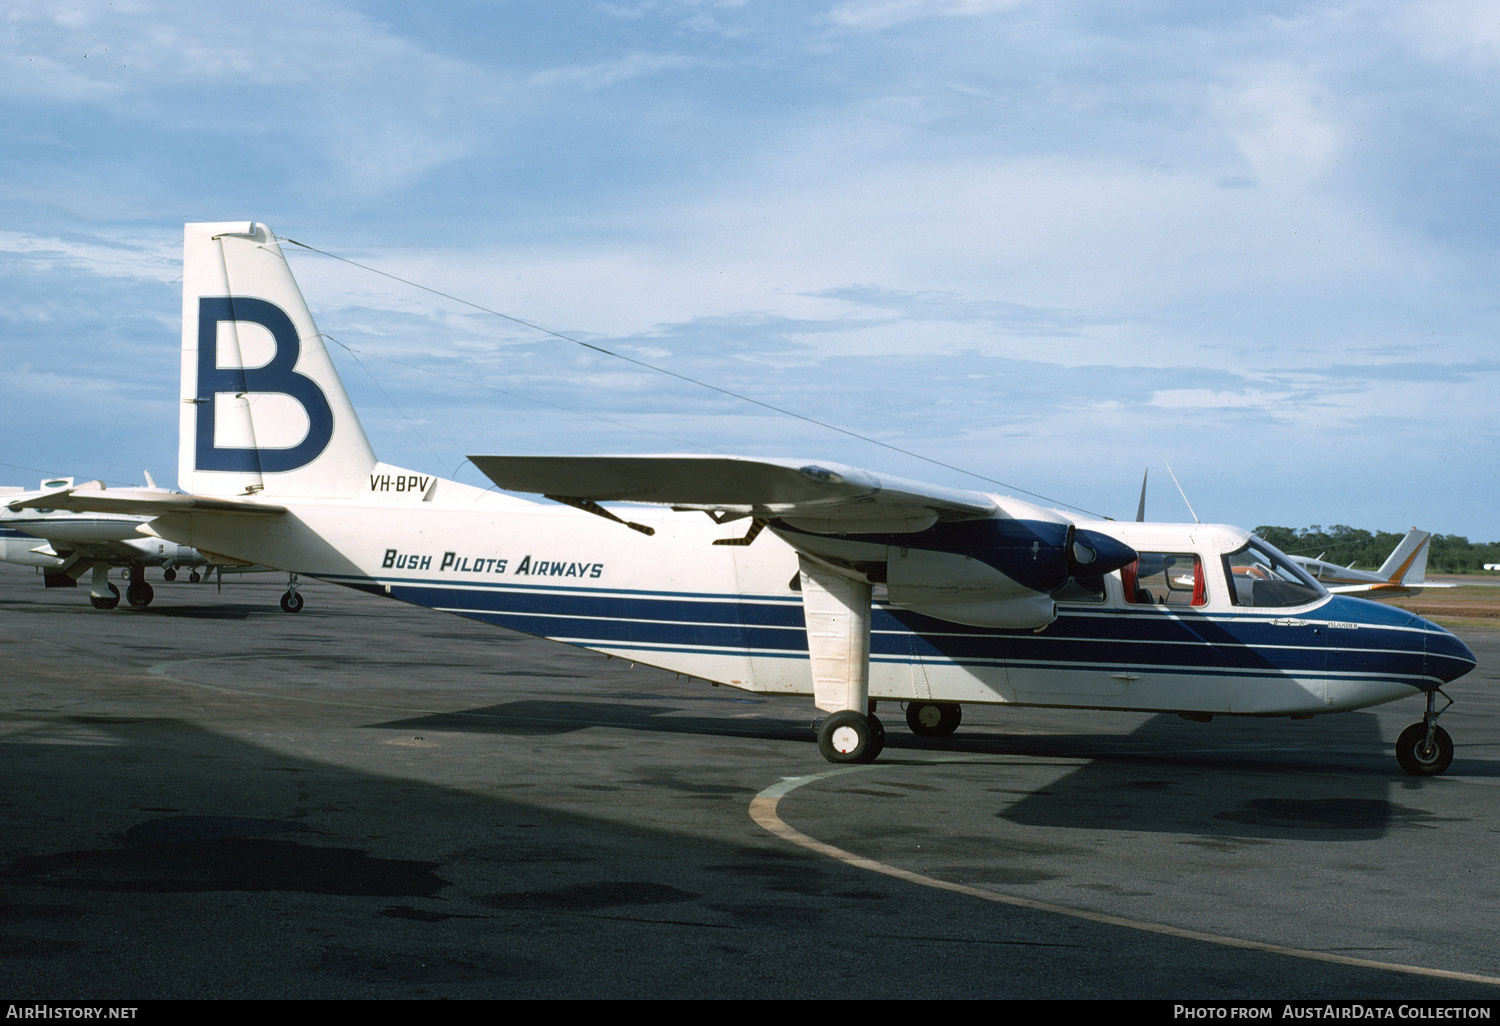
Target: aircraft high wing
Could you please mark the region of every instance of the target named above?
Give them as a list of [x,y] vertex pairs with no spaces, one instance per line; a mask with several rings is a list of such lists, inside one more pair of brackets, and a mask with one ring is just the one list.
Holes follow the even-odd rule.
[[552,457],[542,456],[472,456],[477,467],[504,489],[586,501],[619,501],[664,504],[677,509],[717,512],[728,518],[777,518],[803,530],[821,533],[910,533],[929,529],[938,523],[982,519],[996,514],[998,507],[993,497],[888,477],[837,464],[797,460],[688,455],[655,456]]
[[[44,479],[39,489],[6,488],[0,491],[0,560],[42,569],[46,587],[75,587],[79,578],[90,575],[90,603],[97,609],[112,609],[120,603],[120,590],[108,579],[111,569],[125,567],[130,580],[124,596],[131,606],[145,607],[155,599],[154,588],[145,580],[145,567],[162,567],[164,579],[171,582],[184,570],[194,584],[215,573],[265,572],[268,568],[225,557],[213,560],[190,546],[181,545],[155,535],[150,526],[155,514],[182,509],[225,509],[237,506],[231,501],[207,498],[197,500],[156,486],[147,473],[147,488],[108,488],[99,480],[76,486],[73,478]],[[302,604],[293,579],[282,605],[288,611],[300,611]],[[254,506],[258,514],[275,515],[275,507]]]
[[1455,587],[1451,584],[1427,582],[1425,576],[1431,533],[1412,528],[1378,570],[1364,571],[1305,556],[1290,556],[1306,571],[1321,582],[1331,593],[1371,599],[1385,599],[1419,594],[1425,589],[1441,589]]
[[379,462],[271,230],[251,221],[186,225],[178,482],[185,494],[172,500],[74,488],[47,498],[57,508],[149,513],[154,535],[207,552],[287,570],[757,693],[808,696],[825,715],[816,730],[819,750],[834,763],[873,760],[885,743],[878,703],[901,703],[914,733],[939,738],[959,727],[963,702],[1166,712],[1197,720],[1226,715],[1305,717],[1423,695],[1427,711],[1397,741],[1398,762],[1411,774],[1443,773],[1454,754],[1434,696],[1476,665],[1472,652],[1449,632],[1403,610],[1330,593],[1286,556],[1242,529],[1222,525],[1091,522],[1008,497],[936,487],[817,460],[688,456],[477,456],[472,459],[500,488],[555,498],[546,504]]

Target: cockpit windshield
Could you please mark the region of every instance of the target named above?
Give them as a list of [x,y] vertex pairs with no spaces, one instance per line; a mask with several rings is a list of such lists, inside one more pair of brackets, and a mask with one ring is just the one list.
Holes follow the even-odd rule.
[[1280,607],[1301,605],[1315,601],[1327,595],[1327,591],[1300,567],[1274,547],[1257,537],[1253,537],[1245,546],[1223,557],[1230,586],[1231,598],[1235,605],[1255,607]]

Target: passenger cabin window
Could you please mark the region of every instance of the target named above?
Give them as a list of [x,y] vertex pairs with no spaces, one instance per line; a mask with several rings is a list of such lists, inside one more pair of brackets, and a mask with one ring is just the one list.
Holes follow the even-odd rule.
[[1139,552],[1139,560],[1120,570],[1125,600],[1129,604],[1202,606],[1207,604],[1206,584],[1202,562],[1195,553]]
[[1223,557],[1230,586],[1231,598],[1235,605],[1260,608],[1295,606],[1315,601],[1328,594],[1316,580],[1273,547],[1256,538],[1244,547]]

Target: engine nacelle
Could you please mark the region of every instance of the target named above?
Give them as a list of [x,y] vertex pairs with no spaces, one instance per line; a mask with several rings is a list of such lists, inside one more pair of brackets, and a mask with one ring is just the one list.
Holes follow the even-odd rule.
[[826,537],[777,529],[798,549],[873,582],[887,584],[889,604],[956,623],[1002,629],[1035,629],[1053,622],[1057,611],[1051,595],[1077,577],[1102,576],[1137,559],[1134,550],[1109,536],[1064,522],[997,517],[988,519],[941,524],[917,533]]

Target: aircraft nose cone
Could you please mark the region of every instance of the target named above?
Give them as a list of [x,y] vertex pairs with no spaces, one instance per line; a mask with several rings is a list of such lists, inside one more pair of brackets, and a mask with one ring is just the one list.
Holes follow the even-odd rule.
[[1416,622],[1429,631],[1425,636],[1424,667],[1426,675],[1438,678],[1446,683],[1465,675],[1477,666],[1477,660],[1471,649],[1461,640],[1446,630],[1419,618]]
[[1069,553],[1069,567],[1074,576],[1101,575],[1117,570],[1135,561],[1139,556],[1133,548],[1107,535],[1094,531],[1081,529],[1074,532],[1072,549]]

